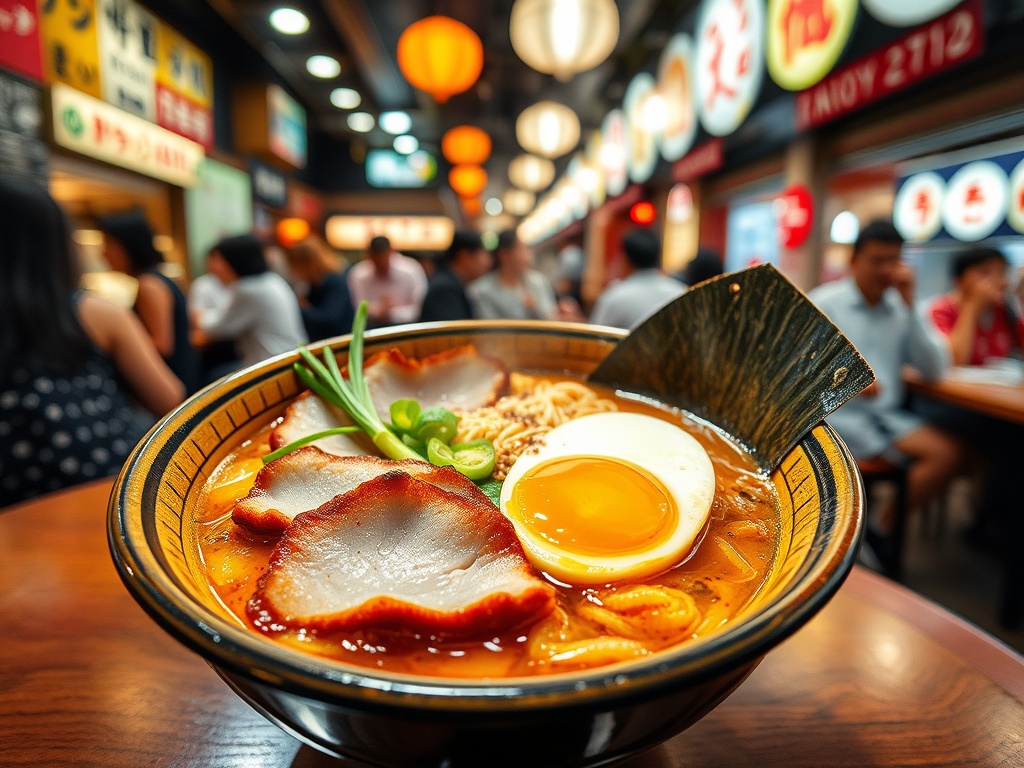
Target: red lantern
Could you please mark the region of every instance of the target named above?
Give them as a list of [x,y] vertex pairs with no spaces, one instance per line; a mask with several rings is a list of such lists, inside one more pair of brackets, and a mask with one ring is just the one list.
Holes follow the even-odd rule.
[[782,208],[778,221],[780,244],[786,248],[795,248],[805,243],[809,236],[813,220],[813,201],[809,190],[804,186],[799,184],[788,187],[781,196]]
[[400,35],[397,51],[398,65],[404,76],[413,86],[430,94],[438,103],[444,103],[453,95],[467,90],[476,82],[482,72],[483,62],[483,48],[479,37],[466,25],[454,19],[443,16],[430,16],[411,25]]
[[449,183],[451,187],[461,198],[473,198],[479,195],[487,185],[488,177],[486,172],[482,167],[475,165],[458,165],[449,172]]
[[492,142],[490,136],[480,128],[469,125],[460,125],[449,130],[442,136],[441,147],[444,157],[453,165],[482,165],[490,156],[492,149]]
[[654,205],[648,201],[641,201],[636,203],[630,208],[629,215],[632,222],[638,225],[648,225],[654,222],[656,215],[656,210]]

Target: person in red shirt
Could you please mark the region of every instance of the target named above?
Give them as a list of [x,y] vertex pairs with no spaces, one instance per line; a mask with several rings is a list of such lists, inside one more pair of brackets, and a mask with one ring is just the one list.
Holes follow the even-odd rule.
[[1024,321],[1013,311],[1008,302],[1009,279],[1007,259],[999,250],[979,246],[960,253],[953,259],[952,266],[955,287],[953,292],[940,296],[932,303],[929,312],[934,325],[948,338],[954,365],[981,365],[991,358],[1004,358],[1021,351],[1024,338]]

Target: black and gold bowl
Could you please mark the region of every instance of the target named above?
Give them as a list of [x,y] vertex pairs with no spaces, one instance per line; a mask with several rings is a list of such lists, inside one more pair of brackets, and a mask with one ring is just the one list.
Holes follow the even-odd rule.
[[[670,738],[703,717],[738,687],[768,652],[807,622],[834,594],[853,565],[862,519],[862,485],[848,450],[822,418],[871,381],[871,373],[849,342],[772,268],[756,268],[717,279],[694,289],[632,334],[601,327],[547,322],[466,322],[417,325],[367,334],[366,353],[395,346],[413,358],[469,343],[501,359],[512,369],[569,373],[677,405],[717,425],[747,447],[774,484],[781,507],[779,548],[766,583],[753,602],[717,633],[633,661],[571,674],[479,681],[384,674],[292,650],[242,627],[214,596],[201,561],[196,530],[200,489],[220,461],[243,441],[275,419],[301,389],[291,369],[296,354],[279,356],[229,377],[199,393],[162,421],[136,448],[115,485],[109,508],[109,541],[115,563],[129,592],[166,631],[198,654],[254,709],[299,739],[327,753],[369,766],[449,766],[600,765],[630,756]],[[348,336],[326,342],[344,358]]]

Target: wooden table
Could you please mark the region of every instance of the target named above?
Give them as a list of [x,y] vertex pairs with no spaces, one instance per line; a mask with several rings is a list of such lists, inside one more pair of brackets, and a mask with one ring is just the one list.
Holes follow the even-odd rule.
[[928,397],[932,399],[1019,425],[1024,425],[1024,386],[1013,386],[962,381],[947,378],[936,382],[925,381],[917,372],[911,369],[906,369],[903,375],[904,381],[911,393]]
[[[200,658],[173,640],[144,614],[120,583],[107,550],[105,512],[111,482],[101,481],[0,512],[0,764],[5,767],[146,768],[310,768],[347,765],[304,746],[247,708]],[[772,652],[735,694],[696,726],[625,765],[631,768],[821,766],[1024,765],[1024,659],[986,634],[896,584],[858,567],[831,603],[803,629]]]

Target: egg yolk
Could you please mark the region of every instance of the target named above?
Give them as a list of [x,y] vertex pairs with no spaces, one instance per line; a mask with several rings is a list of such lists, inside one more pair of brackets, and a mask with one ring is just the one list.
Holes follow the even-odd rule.
[[623,460],[600,456],[572,456],[558,458],[540,463],[525,474],[513,489],[508,505],[509,513],[539,536],[553,545],[581,555],[612,556],[643,551],[665,540],[678,525],[678,509],[670,493],[658,479],[643,468]]

